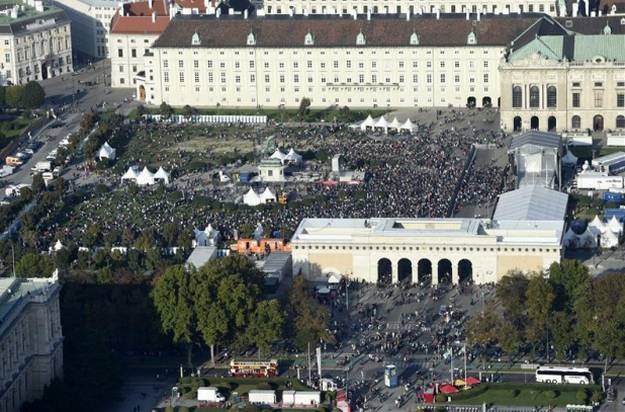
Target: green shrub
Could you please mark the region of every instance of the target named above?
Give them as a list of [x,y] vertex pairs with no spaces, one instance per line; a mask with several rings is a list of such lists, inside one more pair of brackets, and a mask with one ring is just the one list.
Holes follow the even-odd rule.
[[588,391],[587,389],[581,389],[577,391],[576,396],[576,400],[581,404],[586,404],[588,401],[589,396]]
[[435,399],[437,403],[446,403],[448,398],[448,396],[443,394],[438,394]]
[[604,393],[600,390],[594,390],[592,393],[591,400],[594,402],[602,402],[604,398]]
[[174,412],[174,408],[172,406],[168,406],[165,408],[165,412]]
[[178,407],[177,411],[180,412],[189,412],[189,408],[185,406],[181,406],[179,407]]
[[520,394],[520,390],[518,388],[516,389],[512,389],[511,392],[511,396],[512,398],[516,398]]
[[544,396],[549,399],[554,399],[558,397],[559,396],[559,392],[555,390],[549,390],[544,392]]

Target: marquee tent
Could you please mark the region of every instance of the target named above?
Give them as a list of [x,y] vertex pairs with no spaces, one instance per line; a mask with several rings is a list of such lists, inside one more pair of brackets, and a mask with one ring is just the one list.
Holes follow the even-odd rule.
[[126,172],[125,172],[121,178],[122,182],[125,180],[131,180],[136,181],[137,178],[139,174],[138,167],[136,166],[130,166]]
[[607,225],[611,232],[619,236],[623,234],[623,224],[615,217],[617,216],[612,216],[612,217],[607,223]]
[[300,165],[302,162],[302,156],[295,152],[293,148],[291,148],[288,153],[287,155],[286,153],[284,160],[289,163],[296,165]]
[[271,154],[270,159],[276,159],[280,160],[280,162],[284,163],[286,157],[287,156],[278,149],[276,149],[272,155]]
[[366,131],[368,127],[369,128],[374,128],[375,126],[375,122],[371,115],[367,115],[369,116],[360,124],[360,128],[362,131]]
[[170,182],[170,174],[165,171],[161,166],[153,176],[154,179],[160,181],[165,184],[168,185]]
[[98,151],[97,156],[99,160],[108,159],[113,161],[116,157],[116,149],[112,148],[108,143],[109,142],[105,142]]
[[273,203],[277,202],[276,201],[276,195],[268,188],[270,187],[266,187],[264,191],[260,194],[260,199],[262,204]]
[[398,117],[394,117],[392,121],[391,122],[388,127],[397,131],[399,131],[399,130],[401,126],[397,118]]
[[411,133],[417,129],[418,128],[417,125],[413,124],[409,118],[400,126],[401,131],[402,130],[405,130],[411,132]]
[[258,195],[251,187],[247,193],[243,195],[243,203],[249,206],[257,206],[261,204],[261,199],[259,195]]
[[578,158],[570,151],[572,150],[567,150],[566,154],[563,156],[561,160],[564,164],[573,165],[577,164]]
[[459,392],[459,390],[455,387],[453,385],[447,384],[442,384],[439,388],[439,392],[443,394],[451,394]]
[[137,185],[143,186],[146,185],[153,185],[155,182],[154,178],[154,174],[146,167],[144,167],[137,177],[136,180]]
[[379,128],[383,129],[385,133],[388,133],[388,129],[389,127],[388,123],[384,117],[385,116],[380,116],[380,117],[375,124],[375,128]]

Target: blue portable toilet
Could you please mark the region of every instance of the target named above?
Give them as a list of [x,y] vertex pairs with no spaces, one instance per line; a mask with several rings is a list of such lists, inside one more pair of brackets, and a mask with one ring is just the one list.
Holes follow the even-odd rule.
[[386,365],[384,371],[384,378],[385,386],[389,388],[393,388],[397,386],[398,384],[397,369],[395,365]]

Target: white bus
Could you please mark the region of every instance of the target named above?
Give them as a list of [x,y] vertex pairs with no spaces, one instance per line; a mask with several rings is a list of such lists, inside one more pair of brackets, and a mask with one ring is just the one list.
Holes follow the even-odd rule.
[[593,383],[593,376],[591,371],[587,368],[564,367],[554,366],[539,366],[536,371],[536,382],[543,383],[568,384],[589,384]]

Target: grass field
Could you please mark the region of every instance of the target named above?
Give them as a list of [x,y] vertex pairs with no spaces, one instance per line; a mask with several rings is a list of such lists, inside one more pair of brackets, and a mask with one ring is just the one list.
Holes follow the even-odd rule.
[[568,404],[579,404],[578,393],[580,391],[587,390],[588,396],[595,391],[600,390],[599,386],[593,385],[589,386],[567,385],[553,385],[531,384],[526,385],[507,383],[499,384],[484,384],[476,387],[465,392],[461,392],[452,397],[452,403],[470,405],[478,405],[483,403],[504,406],[565,406]]

